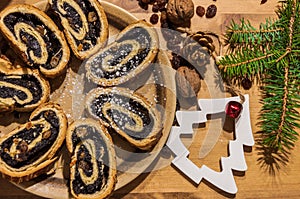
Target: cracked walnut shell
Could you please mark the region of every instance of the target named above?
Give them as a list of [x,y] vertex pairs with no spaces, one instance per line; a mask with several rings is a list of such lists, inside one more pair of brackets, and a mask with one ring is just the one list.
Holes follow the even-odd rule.
[[176,25],[181,25],[185,23],[190,21],[190,20],[194,15],[194,4],[192,0],[169,0],[168,4],[167,5],[167,16],[170,21]]
[[177,72],[175,76],[177,88],[178,93],[183,97],[188,98],[193,97],[198,95],[196,94],[200,91],[201,85],[201,78],[197,71],[194,69],[190,69],[190,68],[186,66],[182,66],[177,69]]

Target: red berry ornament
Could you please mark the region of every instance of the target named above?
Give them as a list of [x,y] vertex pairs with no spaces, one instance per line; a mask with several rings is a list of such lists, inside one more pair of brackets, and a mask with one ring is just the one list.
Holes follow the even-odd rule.
[[243,108],[242,104],[236,101],[229,101],[226,106],[225,109],[225,111],[226,115],[227,115],[232,118],[234,119],[238,117],[240,114]]

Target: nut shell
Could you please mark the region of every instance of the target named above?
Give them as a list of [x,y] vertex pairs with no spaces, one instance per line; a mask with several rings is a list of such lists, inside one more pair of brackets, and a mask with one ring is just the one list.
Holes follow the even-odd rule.
[[183,97],[188,98],[193,97],[198,95],[196,94],[200,91],[201,85],[201,80],[200,76],[195,69],[190,69],[190,68],[186,66],[182,66],[180,67],[179,67],[176,74],[176,78],[177,90],[179,94]]
[[194,15],[194,4],[192,0],[169,0],[168,4],[167,5],[167,16],[170,21],[174,24],[177,25],[181,25],[190,21],[190,20]]

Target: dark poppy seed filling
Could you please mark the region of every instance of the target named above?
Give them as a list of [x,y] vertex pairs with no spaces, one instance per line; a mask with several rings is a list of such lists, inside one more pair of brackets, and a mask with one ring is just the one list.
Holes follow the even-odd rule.
[[72,184],[72,188],[75,194],[92,194],[98,192],[103,189],[107,182],[106,181],[109,177],[109,157],[107,147],[105,142],[96,128],[91,126],[85,125],[80,126],[76,127],[72,135],[72,140],[74,148],[76,159],[74,179],[71,184]]
[[[15,90],[17,89],[1,86],[0,87],[0,98],[11,98],[11,99],[15,97],[16,97],[21,100],[24,101],[28,97],[26,93],[20,90]],[[21,104],[16,103],[19,105]]]
[[[22,75],[7,75],[0,73],[0,98],[9,98],[13,99],[17,98],[21,101],[16,100],[16,102],[15,106],[18,107],[22,107],[28,105],[37,103],[42,97],[43,96],[43,92],[41,84],[37,78],[33,75],[26,74]],[[28,91],[32,96],[28,96],[28,95],[24,90]],[[29,98],[32,97],[31,99]]]
[[53,127],[57,130],[59,130],[60,124],[60,123],[59,119],[54,111],[50,110],[46,111],[44,111],[40,113],[32,119],[33,120],[31,121],[40,119],[44,118],[47,122],[51,124],[51,127]]
[[[122,37],[112,44],[101,53],[99,54],[91,61],[90,66],[91,73],[95,76],[99,78],[112,79],[124,76],[137,67],[143,62],[149,53],[151,49],[151,38],[149,34],[146,29],[140,27],[136,27],[126,32]],[[132,53],[134,49],[136,51]]]
[[125,33],[122,37],[115,41],[119,43],[128,40],[135,40],[139,43],[140,43],[143,48],[150,48],[151,38],[147,30],[142,27],[136,27],[132,29]]
[[[66,12],[66,14],[62,14],[60,11],[60,13],[63,17],[67,18],[68,21],[70,25],[77,33],[79,32],[79,28],[81,28],[83,27],[83,23],[81,17],[80,19],[80,15],[77,12],[69,3],[65,2],[63,4],[63,10],[67,11]],[[55,11],[59,12],[58,8],[57,7],[56,1],[54,1],[54,7]]]
[[[92,101],[91,106],[92,114],[98,116],[102,120],[108,123],[110,119],[116,124],[118,128],[122,129],[126,134],[133,138],[137,140],[141,140],[145,138],[150,134],[153,129],[154,124],[154,120],[153,116],[149,112],[149,110],[140,103],[133,99],[114,93],[108,94],[102,94],[98,96]],[[137,123],[138,120],[141,120],[141,123]],[[103,108],[107,106],[109,108]]]
[[[99,20],[99,17],[96,10],[93,5],[89,1],[85,0],[76,0],[71,3],[77,4],[80,8],[80,10],[76,10],[70,3],[71,1],[67,0],[62,1],[62,8],[59,8],[58,1],[54,0],[52,2],[52,9],[56,12],[62,17],[67,19],[70,26],[76,33],[76,34],[73,34],[75,42],[77,46],[82,45],[82,50],[84,51],[88,50],[93,46],[97,44],[97,40],[100,36],[101,28],[101,24]],[[81,35],[80,37],[76,37],[77,33]],[[84,17],[80,16],[80,13],[83,13]],[[87,23],[87,29],[83,26]]]
[[[51,61],[54,56],[57,60],[57,64],[61,60],[63,52],[62,51],[62,46],[56,35],[34,14],[15,12],[11,13],[4,17],[4,23],[8,29],[12,32],[15,37],[15,39],[19,41],[21,45],[26,45],[27,62],[32,66],[36,68],[42,67],[47,69],[51,69],[56,67],[53,61]],[[43,48],[44,45],[46,49]]]
[[30,51],[33,51],[34,53],[37,57],[41,57],[42,56],[41,53],[41,46],[39,45],[39,41],[33,36],[32,35],[27,33],[28,32],[21,31],[20,34],[20,38],[22,38],[22,41],[26,43],[27,45],[28,43],[27,53],[29,56]]
[[58,135],[59,129],[59,119],[54,111],[48,110],[49,111],[44,111],[32,119],[32,121],[22,128],[17,133],[3,141],[0,147],[0,156],[3,161],[8,165],[14,168],[18,169],[25,166],[32,164],[36,161],[49,150],[56,140]]

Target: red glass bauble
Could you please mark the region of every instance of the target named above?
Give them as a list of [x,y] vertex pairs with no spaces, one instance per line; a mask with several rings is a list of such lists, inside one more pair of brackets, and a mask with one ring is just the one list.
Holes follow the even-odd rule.
[[227,114],[230,117],[235,119],[236,118],[239,116],[243,108],[242,104],[240,102],[234,101],[229,101],[226,106],[225,109],[226,116]]

